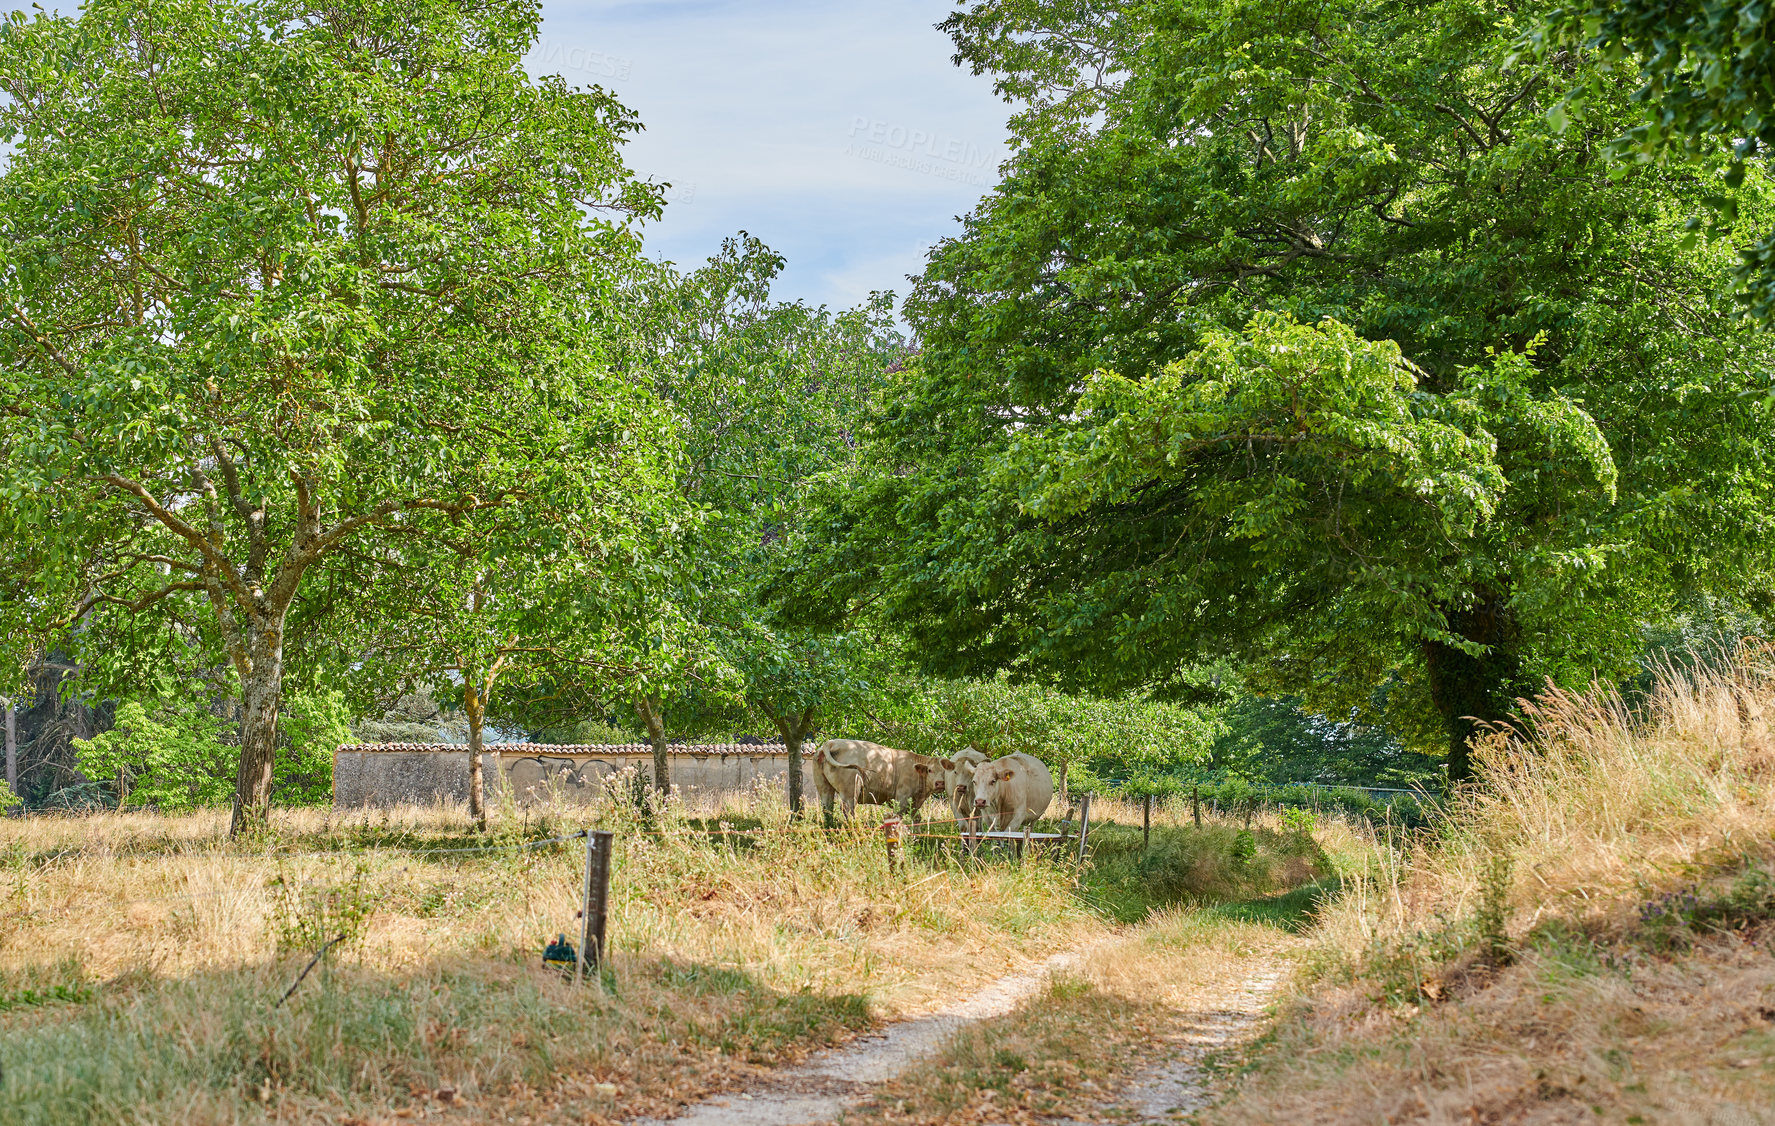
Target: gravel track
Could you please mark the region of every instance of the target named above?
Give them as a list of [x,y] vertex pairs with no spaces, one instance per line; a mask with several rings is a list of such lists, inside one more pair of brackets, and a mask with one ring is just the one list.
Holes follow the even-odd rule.
[[1012,1012],[1020,1002],[1042,989],[1051,974],[1078,964],[1091,947],[1054,955],[1036,968],[1007,975],[955,1005],[927,1016],[897,1022],[839,1048],[820,1051],[803,1063],[777,1073],[768,1083],[743,1092],[719,1095],[687,1107],[670,1119],[638,1119],[633,1126],[759,1126],[806,1126],[833,1121],[845,1109],[865,1099],[873,1085],[901,1076],[911,1065],[937,1051],[952,1035],[975,1022]]
[[[1267,1005],[1284,978],[1284,969],[1271,963],[1247,980],[1238,991],[1226,997],[1224,1008],[1190,1013],[1182,1038],[1183,1046],[1173,1058],[1135,1073],[1096,1109],[1130,1126],[1175,1123],[1183,1116],[1205,1108],[1215,1097],[1202,1064],[1209,1054],[1244,1043],[1261,1032]],[[1086,1126],[1064,1118],[1056,1121],[1056,1126]]]
[[[835,1121],[843,1111],[865,1100],[875,1085],[901,1076],[914,1064],[936,1052],[951,1036],[977,1021],[1007,1014],[1042,988],[1052,974],[1078,964],[1094,946],[1055,955],[1036,968],[1004,976],[959,1004],[923,1017],[897,1022],[840,1048],[821,1050],[802,1064],[777,1072],[768,1082],[744,1091],[719,1095],[684,1107],[671,1119],[636,1119],[632,1126],[814,1126]],[[1097,1101],[1096,1112],[1133,1126],[1170,1123],[1209,1104],[1213,1095],[1202,1063],[1209,1054],[1243,1043],[1260,1032],[1266,1008],[1286,973],[1279,964],[1267,963],[1223,1000],[1223,1007],[1191,1013],[1183,1031],[1181,1050],[1170,1059],[1133,1074],[1122,1087]],[[1054,1126],[1087,1126],[1086,1122],[1058,1117]]]

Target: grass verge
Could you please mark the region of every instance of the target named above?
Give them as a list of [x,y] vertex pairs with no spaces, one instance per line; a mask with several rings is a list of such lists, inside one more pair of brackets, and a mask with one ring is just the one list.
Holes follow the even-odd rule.
[[1708,1124],[1775,1122],[1775,671],[1769,650],[1746,650],[1725,670],[1666,676],[1646,704],[1632,709],[1612,693],[1552,694],[1530,707],[1527,733],[1500,733],[1479,749],[1483,780],[1453,802],[1438,838],[1396,838],[1324,911],[1309,956],[1318,978],[1294,1003],[1229,1099],[1203,1118],[1208,1123],[1573,1122]]
[[1317,899],[1309,888],[1250,902],[1210,908],[1179,907],[1165,910],[1090,952],[1076,971],[1057,977],[1045,992],[1004,1017],[981,1022],[957,1035],[934,1060],[879,1090],[873,1098],[844,1118],[848,1126],[885,1126],[888,1122],[935,1126],[966,1122],[1038,1124],[1060,1115],[1075,1120],[1121,1121],[1114,1094],[1124,1079],[1144,1065],[1188,1054],[1199,1056],[1217,1040],[1213,1020],[1254,978],[1285,973]]

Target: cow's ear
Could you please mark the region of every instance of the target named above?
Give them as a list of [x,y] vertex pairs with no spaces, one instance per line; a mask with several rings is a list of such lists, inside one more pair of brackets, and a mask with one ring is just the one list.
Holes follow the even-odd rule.
[[922,774],[928,774],[930,771],[930,765],[925,763],[915,763],[915,769]]
[[952,771],[956,769],[955,763],[948,759],[938,760],[937,766],[944,771]]

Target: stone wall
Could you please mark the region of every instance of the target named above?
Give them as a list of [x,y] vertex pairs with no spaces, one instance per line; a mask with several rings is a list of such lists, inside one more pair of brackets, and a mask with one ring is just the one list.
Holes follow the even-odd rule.
[[[440,800],[467,801],[469,757],[465,746],[439,744],[349,744],[336,749],[333,775],[334,807],[342,808],[429,803]],[[569,801],[593,802],[604,792],[601,780],[626,767],[636,766],[651,779],[653,750],[647,744],[591,745],[494,744],[484,747],[483,764],[488,805],[501,801],[507,785],[518,804],[545,800],[553,793]],[[780,786],[787,769],[787,751],[781,744],[676,745],[669,749],[670,782],[687,797],[710,798],[749,791],[761,778]]]

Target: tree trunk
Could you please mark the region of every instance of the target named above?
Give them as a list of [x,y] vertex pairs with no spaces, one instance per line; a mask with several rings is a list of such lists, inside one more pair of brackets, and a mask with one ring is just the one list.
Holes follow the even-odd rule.
[[643,721],[653,751],[654,779],[655,790],[663,794],[668,792],[670,784],[667,746],[661,713],[661,704],[657,696],[641,696],[636,699],[637,711]]
[[478,688],[464,676],[464,708],[468,723],[469,783],[469,803],[471,817],[478,831],[484,832],[486,828],[482,755],[485,702]]
[[803,771],[803,747],[806,737],[813,725],[815,710],[810,707],[804,711],[800,717],[782,717],[772,714],[771,718],[784,740],[787,756],[787,785],[789,806],[792,817],[799,818],[803,811],[804,798]]
[[1068,773],[1069,761],[1062,761],[1059,766],[1058,795],[1060,805],[1064,808],[1070,809],[1067,777]]
[[1505,599],[1487,592],[1473,608],[1446,613],[1449,630],[1468,641],[1488,647],[1484,654],[1472,655],[1455,646],[1439,642],[1424,642],[1424,653],[1431,699],[1444,721],[1449,740],[1447,771],[1450,785],[1472,781],[1471,740],[1484,726],[1509,720],[1520,687],[1521,667],[1519,654],[1520,626]]
[[17,764],[17,734],[16,711],[13,700],[8,698],[5,705],[4,722],[4,757],[5,779],[8,792],[16,799],[18,795]]
[[264,825],[268,819],[275,759],[275,749],[283,672],[282,615],[278,613],[273,623],[256,623],[246,642],[248,660],[243,668],[237,667],[242,687],[241,750],[230,835],[237,836],[251,828]]

